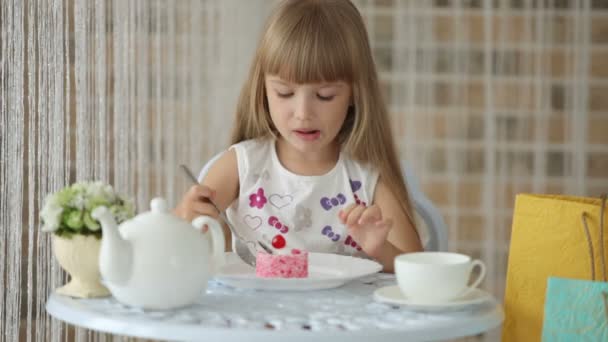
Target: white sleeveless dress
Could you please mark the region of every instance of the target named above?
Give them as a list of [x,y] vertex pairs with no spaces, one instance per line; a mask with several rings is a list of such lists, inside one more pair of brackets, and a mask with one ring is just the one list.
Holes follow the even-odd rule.
[[255,139],[241,142],[230,147],[236,151],[240,186],[239,196],[227,210],[228,218],[242,235],[253,241],[260,239],[268,242],[278,235],[284,237],[288,244],[292,241],[299,241],[308,252],[318,252],[365,256],[361,249],[348,234],[346,226],[340,223],[337,212],[352,203],[361,202],[370,206],[378,179],[378,172],[368,165],[363,165],[350,159],[346,153],[342,152],[334,168],[325,174],[318,176],[304,176],[295,174],[283,167],[277,156],[274,139]]

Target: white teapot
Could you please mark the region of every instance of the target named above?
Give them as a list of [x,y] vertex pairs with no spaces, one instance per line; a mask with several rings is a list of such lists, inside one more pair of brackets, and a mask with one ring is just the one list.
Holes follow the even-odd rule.
[[[117,227],[112,215],[106,207],[98,207],[92,213],[92,217],[100,221],[102,228],[102,238],[99,259],[100,272],[104,283],[118,301],[131,306],[149,309],[170,309],[192,304],[205,292],[208,280],[224,262],[224,236],[220,224],[215,220],[206,216],[198,217],[190,224],[169,213],[165,199],[156,198],[151,201],[151,211],[136,216]],[[200,229],[206,224],[210,229],[204,234]]]

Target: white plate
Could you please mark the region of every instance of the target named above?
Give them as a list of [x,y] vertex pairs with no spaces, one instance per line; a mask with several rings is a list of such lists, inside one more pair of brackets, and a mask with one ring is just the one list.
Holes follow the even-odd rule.
[[383,267],[375,261],[354,257],[323,253],[309,253],[309,276],[305,278],[261,278],[256,276],[254,268],[244,263],[233,253],[227,253],[226,258],[226,263],[214,278],[219,282],[232,287],[246,289],[269,290],[303,291],[333,288],[338,287],[354,279],[370,275],[379,272]]
[[374,299],[380,302],[392,304],[403,305],[409,308],[424,310],[441,310],[459,308],[470,305],[482,303],[493,299],[492,295],[480,289],[472,289],[470,292],[463,296],[449,301],[436,303],[421,303],[411,299],[406,298],[402,293],[397,285],[381,287],[374,292]]

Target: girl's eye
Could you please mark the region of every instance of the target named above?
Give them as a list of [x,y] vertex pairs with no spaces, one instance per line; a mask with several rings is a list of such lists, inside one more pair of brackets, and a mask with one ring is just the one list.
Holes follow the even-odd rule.
[[294,94],[292,93],[285,93],[277,92],[277,96],[281,98],[288,98],[292,96]]
[[317,98],[323,101],[331,101],[334,97],[334,95],[328,96],[323,96],[319,94],[317,94]]

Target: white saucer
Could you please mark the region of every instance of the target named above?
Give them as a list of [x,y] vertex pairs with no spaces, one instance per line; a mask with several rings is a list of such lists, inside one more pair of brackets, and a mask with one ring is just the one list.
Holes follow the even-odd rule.
[[470,305],[482,303],[493,299],[493,296],[487,292],[477,288],[472,290],[464,296],[445,302],[425,303],[419,302],[405,297],[397,285],[393,285],[377,289],[374,293],[374,299],[377,301],[390,304],[402,305],[412,309],[429,310],[438,310],[460,308]]

